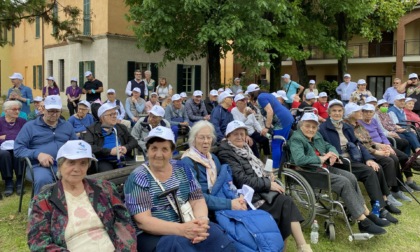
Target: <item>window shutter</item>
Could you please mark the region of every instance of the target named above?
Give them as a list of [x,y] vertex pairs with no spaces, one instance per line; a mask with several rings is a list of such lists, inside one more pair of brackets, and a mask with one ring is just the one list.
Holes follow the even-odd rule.
[[151,66],[151,70],[152,74],[151,78],[155,80],[156,84],[156,86],[159,82],[159,68],[158,63],[152,63]]
[[[135,62],[133,61],[128,61],[127,64],[127,82],[133,79],[134,77],[134,71],[136,70],[135,67]],[[152,74],[154,73],[152,70]]]
[[90,61],[91,70],[90,68],[90,70],[95,78],[96,78],[95,69],[95,61]]
[[81,61],[79,63],[79,87],[83,87],[84,81],[84,63],[85,62]]
[[38,88],[36,86],[36,72],[37,70],[35,64],[33,67],[33,89],[34,89]]
[[205,90],[202,90],[201,87],[201,65],[197,65],[196,64],[194,72],[195,70],[194,76],[195,74],[194,85],[194,90],[201,90],[205,92]]
[[38,85],[40,90],[42,90],[43,86],[43,72],[42,65],[39,65],[38,68]]
[[181,64],[177,64],[177,89],[176,89],[178,94],[185,91],[185,86],[183,73],[183,65]]

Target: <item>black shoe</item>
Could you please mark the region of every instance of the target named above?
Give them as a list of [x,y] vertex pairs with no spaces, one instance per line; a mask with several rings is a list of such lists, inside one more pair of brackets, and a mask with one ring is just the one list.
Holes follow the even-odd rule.
[[392,223],[396,224],[398,223],[398,219],[397,219],[390,214],[392,213],[389,213],[386,209],[382,209],[380,212],[380,216],[378,217],[386,219],[388,222],[392,222]]
[[420,186],[417,185],[416,182],[412,181],[414,182],[409,183],[408,181],[406,184],[407,186],[415,191],[420,191]]
[[11,180],[6,180],[5,183],[5,189],[4,196],[7,197],[11,196],[13,193],[13,181]]
[[381,227],[385,227],[390,225],[391,224],[388,220],[384,219],[381,218],[372,213],[371,213],[366,217],[368,218],[376,225]]
[[387,210],[391,213],[394,214],[401,214],[401,210],[400,210],[387,201],[384,203],[386,203],[385,208]]
[[[19,197],[21,194],[21,189],[22,187],[21,186],[17,186],[16,191],[16,193]],[[24,195],[24,192],[23,193]]]
[[385,234],[386,232],[386,230],[378,226],[374,223],[368,218],[367,218],[362,221],[359,222],[358,225],[360,232],[365,233],[367,233],[377,235]]

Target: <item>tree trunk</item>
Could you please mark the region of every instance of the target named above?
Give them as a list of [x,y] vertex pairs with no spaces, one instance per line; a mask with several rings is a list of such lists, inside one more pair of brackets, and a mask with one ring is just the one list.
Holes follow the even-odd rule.
[[276,57],[270,56],[270,64],[271,62],[270,71],[270,92],[274,92],[281,89],[281,57],[282,57],[278,51],[274,49],[272,49],[269,51],[271,55],[275,54],[278,56]]
[[[299,84],[305,87],[309,87],[308,86],[309,81],[307,68],[305,59],[297,61],[295,61],[299,78]],[[302,46],[299,46],[300,50],[304,51]]]
[[210,41],[207,44],[207,54],[209,76],[209,90],[214,89],[218,89],[221,83],[221,74],[220,53],[220,46],[219,46],[214,43]]
[[[337,39],[344,42],[346,51],[347,51],[348,45],[348,35],[347,18],[345,13],[342,12],[337,14],[336,13],[335,17],[337,24],[338,31],[337,32]],[[348,59],[347,54],[343,54],[338,60],[338,66],[337,64],[338,72],[338,83],[341,83],[343,80],[343,75],[348,72],[347,71]]]

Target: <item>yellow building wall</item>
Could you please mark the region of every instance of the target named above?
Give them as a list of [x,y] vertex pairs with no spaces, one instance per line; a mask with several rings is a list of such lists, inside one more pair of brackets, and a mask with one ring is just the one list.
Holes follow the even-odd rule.
[[221,69],[221,83],[227,85],[231,85],[233,82],[234,76],[233,78],[234,70],[234,58],[233,53],[234,52],[231,51],[227,52],[225,57],[224,59],[220,59]]
[[115,34],[125,35],[130,36],[134,36],[134,32],[129,28],[130,24],[127,20],[125,16],[128,12],[129,11],[129,7],[125,4],[123,0],[111,0],[113,1],[108,1],[108,10],[112,10],[108,12],[108,33]]
[[9,78],[9,77],[12,73],[11,58],[11,45],[7,45],[3,47],[0,47],[0,96],[7,95],[8,90],[11,86],[11,82]]

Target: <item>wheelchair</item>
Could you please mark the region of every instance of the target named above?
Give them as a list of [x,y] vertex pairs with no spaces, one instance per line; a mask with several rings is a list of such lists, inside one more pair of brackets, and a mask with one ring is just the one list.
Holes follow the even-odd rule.
[[[351,226],[356,223],[347,212],[343,202],[339,200],[339,196],[332,191],[331,184],[330,173],[328,169],[320,166],[299,167],[290,162],[290,153],[286,139],[280,136],[276,136],[284,141],[283,150],[285,157],[283,161],[278,175],[282,185],[285,189],[285,193],[292,198],[305,220],[301,224],[302,228],[309,228],[317,215],[326,218],[324,225],[325,232],[331,241],[336,240],[336,235],[334,218],[338,215],[342,215],[350,234],[348,237],[349,241],[358,240],[368,240],[374,236],[367,233],[354,233]],[[351,164],[349,159],[340,157],[341,160],[347,164],[351,173]],[[323,179],[328,181],[328,187],[322,186],[317,182]]]

